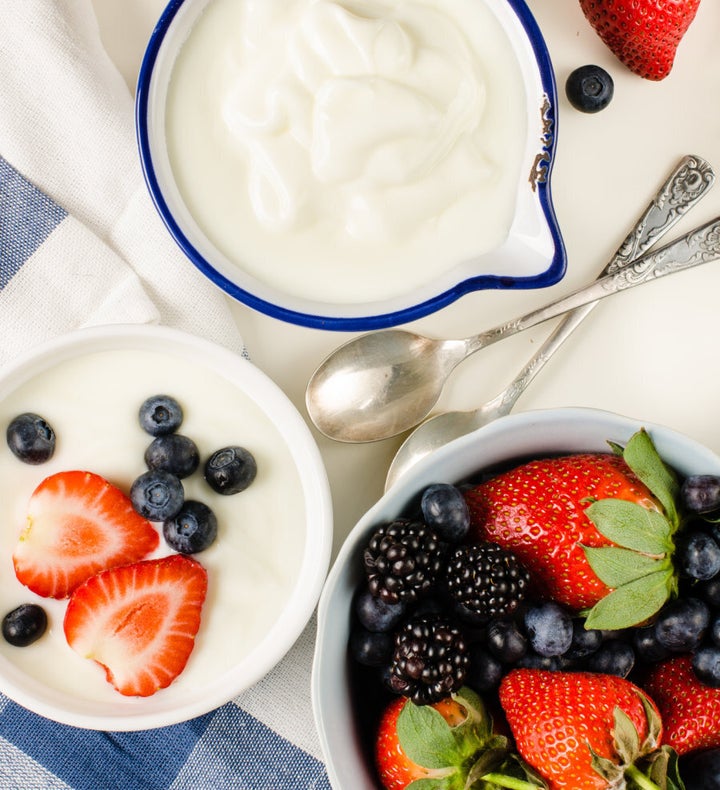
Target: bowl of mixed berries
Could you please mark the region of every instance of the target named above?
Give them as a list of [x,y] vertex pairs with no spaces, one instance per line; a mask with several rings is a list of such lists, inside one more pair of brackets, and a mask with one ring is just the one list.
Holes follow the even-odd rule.
[[720,457],[699,443],[667,428],[592,409],[555,409],[508,416],[454,442],[420,462],[365,515],[348,537],[329,575],[319,605],[317,647],[312,679],[315,716],[332,786],[344,790],[367,788],[488,788],[582,790],[586,788],[705,789],[720,787]]

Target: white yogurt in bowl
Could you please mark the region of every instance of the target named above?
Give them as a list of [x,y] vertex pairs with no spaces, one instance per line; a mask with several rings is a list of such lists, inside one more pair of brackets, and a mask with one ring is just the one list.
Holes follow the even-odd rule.
[[[0,609],[3,615],[21,603],[39,603],[48,612],[49,630],[33,645],[20,649],[0,640],[0,690],[27,708],[63,723],[99,729],[128,730],[162,726],[190,718],[222,705],[261,678],[283,656],[309,621],[329,563],[332,527],[329,488],[319,453],[303,420],[276,386],[246,360],[198,338],[159,327],[109,327],[78,332],[44,347],[0,375],[0,422],[6,426],[16,415],[30,410],[45,417],[57,433],[57,451],[47,463],[31,467],[14,457],[5,443],[0,450]],[[124,698],[107,682],[101,666],[76,654],[65,642],[62,624],[67,602],[40,598],[17,582],[11,556],[24,525],[28,499],[40,480],[55,472],[77,469],[98,473],[127,493],[133,480],[146,469],[142,455],[151,439],[139,425],[137,412],[145,397],[163,392],[174,396],[184,408],[184,421],[178,432],[195,440],[203,460],[219,448],[237,443],[252,451],[259,471],[251,486],[239,494],[224,497],[211,491],[199,470],[183,481],[186,497],[206,502],[215,512],[220,526],[215,544],[194,557],[208,570],[208,590],[195,647],[183,672],[169,687],[147,698]],[[162,539],[154,557],[172,554]]]
[[555,85],[543,41],[523,0],[227,0],[174,0],[167,8],[148,47],[139,82],[137,111],[141,156],[150,191],[171,233],[197,266],[234,297],[280,318],[323,328],[363,329],[403,322],[436,309],[469,290],[485,287],[531,287],[554,283],[564,272],[564,252],[552,209],[548,181],[553,143]]

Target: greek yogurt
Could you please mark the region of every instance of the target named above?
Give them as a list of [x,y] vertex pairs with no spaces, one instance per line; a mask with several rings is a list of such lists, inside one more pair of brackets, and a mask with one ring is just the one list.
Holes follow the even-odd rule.
[[[119,348],[79,355],[42,370],[5,396],[0,403],[0,424],[7,425],[14,416],[29,410],[43,415],[55,429],[58,447],[50,462],[37,466],[26,465],[14,457],[4,441],[0,451],[0,617],[23,602],[37,602],[47,610],[50,628],[40,640],[25,648],[13,647],[0,638],[0,657],[15,665],[22,674],[77,700],[131,706],[142,701],[124,698],[106,681],[101,666],[76,654],[66,643],[62,627],[66,602],[39,598],[16,581],[11,556],[25,521],[27,501],[41,479],[61,470],[80,469],[98,473],[127,493],[134,479],[145,470],[143,454],[152,438],[139,426],[137,410],[148,394],[168,393],[179,399],[185,413],[179,432],[195,440],[203,461],[215,450],[234,443],[248,448],[256,458],[259,473],[250,487],[238,495],[215,495],[198,471],[183,481],[187,497],[202,500],[215,511],[220,526],[215,544],[195,557],[208,570],[208,591],[195,648],[184,671],[170,687],[153,695],[196,696],[242,661],[267,637],[296,586],[307,535],[304,523],[305,496],[300,475],[286,438],[265,411],[230,380],[177,354]],[[154,557],[171,554],[162,538]]]
[[388,299],[435,280],[442,273],[497,248],[505,240],[512,222],[527,130],[526,99],[520,67],[504,28],[482,0],[210,0],[176,57],[168,90],[165,123],[169,159],[182,200],[203,232],[232,265],[239,266],[259,281],[299,297],[344,304]]

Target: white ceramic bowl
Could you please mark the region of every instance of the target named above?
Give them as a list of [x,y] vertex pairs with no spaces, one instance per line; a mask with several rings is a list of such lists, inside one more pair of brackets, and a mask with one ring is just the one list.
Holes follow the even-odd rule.
[[[230,296],[262,312],[286,321],[325,329],[363,331],[408,322],[442,308],[470,291],[485,289],[539,288],[554,284],[565,274],[566,257],[551,198],[550,179],[556,142],[557,98],[554,75],[547,48],[535,21],[524,0],[482,1],[496,18],[505,34],[519,68],[525,91],[527,130],[517,180],[514,218],[505,241],[491,251],[460,263],[424,285],[408,287],[406,292],[387,298],[356,302],[330,303],[320,298],[300,296],[267,283],[243,268],[242,261],[234,260],[201,227],[182,196],[168,153],[166,115],[168,92],[176,59],[191,30],[212,0],[171,0],[154,30],[141,67],[137,90],[136,121],[141,159],[149,191],[168,230],[188,257],[203,273]],[[211,158],[216,154],[210,149],[202,154]]]
[[709,449],[679,433],[665,427],[593,409],[561,408],[520,413],[504,417],[443,447],[420,461],[359,521],[346,540],[329,574],[319,603],[317,640],[312,677],[312,697],[315,718],[332,785],[335,790],[364,790],[377,787],[366,748],[372,736],[362,733],[352,713],[355,703],[350,678],[352,668],[347,649],[351,620],[351,600],[362,575],[362,551],[370,534],[376,526],[403,513],[427,485],[438,482],[458,483],[473,477],[480,472],[520,459],[563,453],[594,451],[609,452],[608,440],[623,444],[642,426],[649,431],[662,458],[682,475],[697,473],[720,474],[720,458]]
[[[38,602],[47,609],[51,627],[41,639],[24,649],[0,643],[0,690],[26,708],[64,724],[103,730],[136,730],[168,725],[195,717],[224,704],[263,677],[286,653],[306,625],[316,605],[328,567],[332,541],[332,510],[327,478],[319,451],[303,419],[279,388],[248,361],[225,348],[181,332],[162,327],[116,325],[77,331],[42,346],[0,371],[0,420],[5,424],[21,411],[36,411],[48,419],[58,436],[55,456],[44,464],[32,467],[15,459],[4,442],[0,452],[0,616],[23,602]],[[41,599],[19,584],[14,575],[11,554],[25,521],[27,498],[46,475],[73,467],[99,473],[127,491],[132,480],[144,470],[143,452],[150,439],[140,428],[136,413],[145,397],[161,392],[177,397],[186,415],[180,431],[196,441],[202,458],[226,444],[242,444],[255,454],[259,473],[250,487],[240,494],[222,497],[211,492],[200,471],[183,481],[187,497],[205,500],[217,513],[220,528],[216,543],[196,557],[208,570],[208,590],[195,647],[185,670],[169,687],[147,698],[125,698],[111,687],[99,665],[74,653],[64,641],[62,625],[65,602]],[[157,557],[171,553],[161,537]]]

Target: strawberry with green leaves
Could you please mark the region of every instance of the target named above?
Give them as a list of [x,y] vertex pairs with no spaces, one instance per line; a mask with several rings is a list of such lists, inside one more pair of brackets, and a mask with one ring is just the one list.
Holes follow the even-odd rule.
[[590,453],[536,460],[507,471],[465,492],[471,516],[473,540],[492,541],[513,552],[529,571],[538,595],[587,614],[587,628],[619,629],[641,623],[654,615],[677,590],[677,577],[673,566],[674,536],[681,523],[676,504],[680,486],[675,475],[661,460],[647,432],[642,430],[633,435],[624,450],[611,443],[614,453]]
[[646,79],[658,81],[668,76],[673,66],[677,49],[681,41],[697,12],[701,0],[619,0],[580,0],[580,5],[587,19],[603,41],[610,49],[630,70]]
[[664,740],[681,755],[698,750],[720,747],[720,689],[712,688],[700,682],[693,671],[690,656],[682,655],[666,659],[652,668],[642,686],[656,702],[662,718],[665,731]]
[[419,706],[402,696],[393,699],[382,714],[375,743],[375,761],[379,779],[384,790],[465,790],[471,786],[474,790],[505,788],[512,790],[534,790],[546,787],[542,779],[510,751],[507,737],[493,733],[492,722],[481,699],[469,688],[462,688],[456,693],[431,705]]
[[610,788],[626,788],[636,790],[675,790],[683,787],[677,772],[677,755],[668,746],[661,746],[662,726],[657,707],[637,686],[620,677],[586,672],[567,672],[532,669],[514,669],[503,678],[499,691],[500,700],[521,757],[546,779],[550,790],[606,790]]

